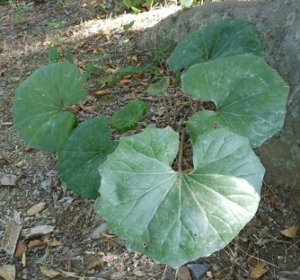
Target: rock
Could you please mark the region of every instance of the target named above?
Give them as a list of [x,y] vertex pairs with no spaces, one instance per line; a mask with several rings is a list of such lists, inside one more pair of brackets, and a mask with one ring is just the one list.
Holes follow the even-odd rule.
[[187,266],[190,271],[191,277],[192,275],[192,280],[199,280],[204,276],[208,269],[208,265],[206,264],[188,264]]
[[294,189],[300,185],[300,82],[300,9],[299,0],[269,0],[267,1],[245,1],[241,2],[233,1],[228,1],[215,3],[210,2],[200,7],[196,7],[185,11],[181,11],[168,17],[146,32],[139,41],[139,47],[146,48],[153,48],[165,46],[168,44],[174,47],[177,43],[181,41],[188,33],[206,25],[210,22],[228,17],[247,20],[254,23],[261,33],[262,40],[266,51],[266,59],[269,64],[276,69],[285,81],[290,87],[290,92],[287,106],[288,112],[286,118],[285,125],[282,132],[265,142],[258,150],[258,152],[267,170],[266,177],[266,182],[276,185],[280,185],[286,188],[292,187]]

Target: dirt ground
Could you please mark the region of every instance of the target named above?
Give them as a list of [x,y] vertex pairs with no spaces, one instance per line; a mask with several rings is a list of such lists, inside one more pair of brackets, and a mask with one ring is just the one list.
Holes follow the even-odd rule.
[[[139,126],[139,130],[151,123],[161,126],[167,125],[166,115],[160,101],[146,95],[145,91],[159,74],[166,73],[165,60],[168,50],[136,50],[135,44],[143,30],[177,9],[167,1],[168,7],[158,7],[150,13],[140,14],[136,19],[134,15],[125,16],[121,1],[97,1],[90,0],[58,1],[28,5],[5,5],[0,7],[0,178],[8,174],[15,175],[17,179],[13,186],[0,186],[0,240],[4,234],[5,229],[11,218],[19,213],[23,222],[23,230],[40,225],[54,226],[54,230],[50,234],[28,238],[20,238],[16,253],[12,256],[0,250],[0,265],[9,264],[16,266],[17,275],[15,279],[48,279],[55,275],[59,279],[180,279],[176,269],[154,263],[149,257],[133,252],[127,251],[121,240],[106,231],[105,222],[93,211],[94,201],[81,199],[62,185],[58,177],[56,166],[56,157],[30,148],[24,144],[16,134],[12,121],[11,109],[15,91],[19,84],[37,68],[48,63],[48,53],[51,45],[58,50],[60,59],[68,58],[69,49],[74,55],[74,62],[84,71],[89,64],[104,70],[106,74],[95,72],[88,81],[87,88],[90,94],[86,102],[76,108],[80,120],[99,115],[111,115],[115,109],[138,97],[146,102],[149,108],[147,116]],[[298,205],[291,205],[289,196],[278,186],[264,184],[260,207],[255,217],[245,228],[227,247],[208,258],[200,259],[194,262],[208,264],[208,270],[202,279],[265,279],[295,280],[300,278],[300,235],[292,231],[299,225],[300,201]],[[174,115],[174,123],[185,113],[187,101],[181,94],[175,82],[169,90],[173,97],[167,104]],[[41,202],[45,202],[45,209],[31,217],[26,210]],[[139,66],[143,71],[128,71],[122,74],[116,75],[116,70],[131,65]],[[124,26],[133,20],[137,21],[131,29],[125,30]]]

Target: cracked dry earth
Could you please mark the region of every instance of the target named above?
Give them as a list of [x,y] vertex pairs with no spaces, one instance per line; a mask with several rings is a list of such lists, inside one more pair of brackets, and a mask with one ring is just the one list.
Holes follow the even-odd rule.
[[[0,266],[11,265],[16,268],[16,279],[48,279],[55,276],[55,279],[171,279],[191,279],[172,268],[154,262],[145,255],[127,251],[122,241],[108,231],[105,222],[93,210],[94,201],[81,199],[63,186],[58,177],[56,166],[56,156],[44,153],[30,148],[24,144],[16,134],[12,121],[11,109],[15,91],[18,85],[36,69],[47,62],[48,46],[55,46],[62,55],[66,47],[70,48],[74,54],[75,63],[83,69],[90,63],[104,68],[107,73],[113,73],[116,69],[129,65],[143,65],[149,61],[153,61],[153,52],[135,49],[135,43],[144,29],[177,10],[176,6],[161,7],[154,10],[137,16],[130,14],[126,16],[117,4],[112,8],[109,2],[101,1],[80,1],[50,1],[46,3],[32,5],[20,16],[20,8],[13,5],[0,6],[1,43],[0,48],[0,178],[11,175],[11,186],[0,185],[0,240],[11,220],[19,216],[23,229],[30,229],[40,225],[50,226],[51,230],[45,234],[27,237],[21,234],[16,252],[11,255],[4,250],[0,250]],[[290,205],[288,195],[277,186],[264,185],[260,207],[255,217],[238,236],[224,249],[208,258],[200,259],[194,263],[208,263],[208,270],[202,279],[268,279],[293,280],[300,279],[300,250],[299,235],[288,237],[282,231],[299,224],[299,205]],[[77,108],[80,121],[96,115],[111,115],[115,109],[138,97],[146,101],[149,109],[146,119],[140,124],[139,131],[150,122],[162,127],[167,125],[161,103],[146,96],[144,91],[153,80],[153,72],[140,74],[128,74],[109,87],[106,80],[98,76],[92,77],[87,85],[90,94],[86,102]],[[174,97],[169,106],[176,109],[174,123],[184,112],[184,107],[187,101],[181,96],[176,84],[169,89]],[[167,71],[162,57],[160,63],[156,64],[157,71],[163,73]],[[122,25],[127,24],[135,19],[135,24],[132,30],[125,32]],[[39,204],[39,210],[28,211],[31,207]]]

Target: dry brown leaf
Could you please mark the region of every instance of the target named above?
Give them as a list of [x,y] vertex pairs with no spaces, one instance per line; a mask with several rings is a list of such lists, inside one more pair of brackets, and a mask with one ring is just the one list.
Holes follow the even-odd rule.
[[182,266],[178,268],[177,273],[177,278],[180,280],[192,280],[189,270],[186,266]]
[[58,271],[51,268],[49,268],[45,266],[40,266],[40,270],[42,274],[49,278],[53,278],[59,275],[60,275],[62,274]]
[[55,240],[44,240],[44,243],[48,245],[46,246],[53,247],[57,247],[62,245],[62,244],[59,240],[53,239]]
[[100,89],[102,90],[98,90],[92,93],[92,95],[96,96],[97,97],[111,94],[111,90],[105,89]]
[[291,238],[295,238],[297,235],[299,227],[299,225],[294,225],[284,230],[280,231],[281,233],[282,234],[287,237]]
[[103,265],[103,261],[100,259],[94,259],[87,263],[87,269],[89,270],[93,269],[97,267],[101,267]]
[[118,82],[118,86],[125,86],[131,83],[133,81],[130,79],[124,79]]
[[28,249],[31,249],[45,245],[45,242],[39,239],[34,239],[36,240],[31,240],[28,244]]
[[264,263],[259,262],[255,265],[256,266],[252,268],[251,273],[251,277],[255,279],[258,279],[259,278],[267,272],[267,270]]
[[16,270],[14,265],[0,265],[0,276],[5,280],[14,280],[16,276]]
[[41,202],[33,206],[26,212],[28,216],[33,216],[39,213],[45,209],[46,208],[46,204],[45,202]]
[[25,241],[21,240],[19,241],[18,241],[15,253],[15,257],[17,258],[21,258],[24,253],[26,253],[27,247],[24,242]]

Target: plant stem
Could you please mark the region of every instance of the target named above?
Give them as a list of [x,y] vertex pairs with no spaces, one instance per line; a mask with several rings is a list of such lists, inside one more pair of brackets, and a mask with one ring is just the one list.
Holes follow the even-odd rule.
[[167,99],[165,95],[163,95],[163,102],[165,109],[166,114],[168,121],[168,125],[171,126],[171,123],[170,125],[171,121],[171,117],[168,110]]
[[178,161],[178,172],[182,173],[182,169],[183,153],[183,148],[185,136],[185,129],[182,129],[181,132],[181,137],[179,150]]

